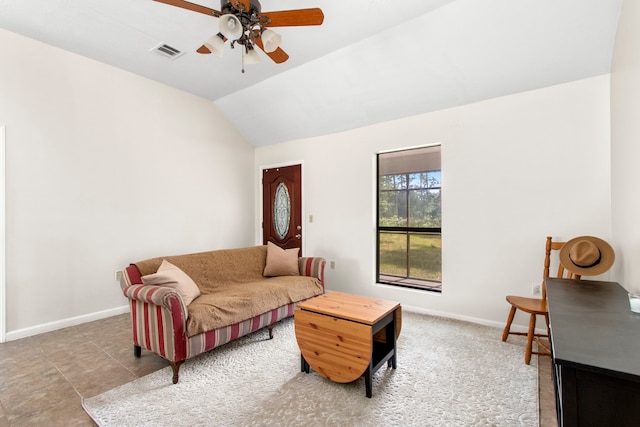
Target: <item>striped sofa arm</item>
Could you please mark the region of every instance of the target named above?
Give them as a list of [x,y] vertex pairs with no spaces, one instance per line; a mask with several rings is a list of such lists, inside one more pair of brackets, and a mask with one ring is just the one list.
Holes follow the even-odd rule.
[[151,351],[166,359],[171,363],[186,359],[186,317],[181,299],[173,289],[156,286],[133,285],[125,290],[125,294],[130,300],[131,315],[133,331],[134,353],[136,357],[140,357],[141,348]]
[[325,258],[319,257],[300,257],[298,261],[300,275],[314,277],[319,279],[321,283],[324,291],[325,286],[324,279],[324,273],[326,262]]
[[183,309],[182,298],[176,290],[171,288],[153,285],[143,285],[140,273],[136,266],[132,264],[124,270],[121,279],[121,286],[124,295],[131,300],[160,306],[173,311],[176,303],[173,299],[179,303],[181,316],[185,319],[189,316]]
[[179,302],[181,299],[180,295],[175,291],[177,290],[171,288],[152,285],[133,285],[124,289],[123,292],[126,297],[132,300],[136,300],[145,303],[161,306],[168,309],[172,309],[172,303],[171,298],[177,298]]
[[[177,371],[176,364],[186,359],[187,347],[186,322],[187,316],[180,295],[173,289],[166,287],[140,284],[139,272],[135,266],[131,266],[124,270],[122,283],[123,293],[130,301],[131,314],[133,331],[134,353],[136,357],[140,357],[141,348],[151,351],[168,360],[173,368]],[[178,380],[174,375],[174,382]]]

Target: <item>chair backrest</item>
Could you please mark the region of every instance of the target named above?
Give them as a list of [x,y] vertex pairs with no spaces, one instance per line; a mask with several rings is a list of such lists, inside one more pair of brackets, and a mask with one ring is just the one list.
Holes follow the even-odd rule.
[[[565,243],[566,242],[553,242],[551,236],[546,237],[545,255],[543,277],[541,289],[542,291],[542,299],[546,299],[546,278],[550,277],[551,254],[552,252],[557,253],[561,250]],[[576,279],[580,280],[581,276],[573,273],[568,270],[567,271],[560,261],[558,264],[558,270],[555,277],[559,278]]]

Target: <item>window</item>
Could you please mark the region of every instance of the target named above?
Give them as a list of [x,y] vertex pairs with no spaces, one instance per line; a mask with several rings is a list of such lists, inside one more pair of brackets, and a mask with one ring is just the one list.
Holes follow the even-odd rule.
[[378,154],[377,253],[377,282],[386,284],[437,291],[441,291],[441,176],[440,145],[428,147],[384,153]]

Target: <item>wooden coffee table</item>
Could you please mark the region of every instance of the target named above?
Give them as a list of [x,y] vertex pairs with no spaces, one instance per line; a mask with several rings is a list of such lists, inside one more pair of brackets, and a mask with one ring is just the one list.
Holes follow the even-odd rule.
[[296,337],[301,353],[301,368],[303,372],[309,373],[310,366],[320,375],[332,381],[342,383],[351,382],[365,376],[366,396],[370,398],[372,394],[372,376],[385,362],[389,367],[396,368],[396,342],[401,326],[401,308],[400,303],[337,292],[329,292],[299,304],[294,314],[295,330]]

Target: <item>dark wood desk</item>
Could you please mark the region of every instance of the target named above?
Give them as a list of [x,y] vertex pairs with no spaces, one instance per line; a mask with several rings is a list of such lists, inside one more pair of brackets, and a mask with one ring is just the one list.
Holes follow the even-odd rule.
[[627,292],[618,283],[612,282],[560,279],[550,279],[546,280],[548,306],[550,322],[554,380],[556,392],[556,405],[559,426],[640,426],[640,315],[630,311]]

